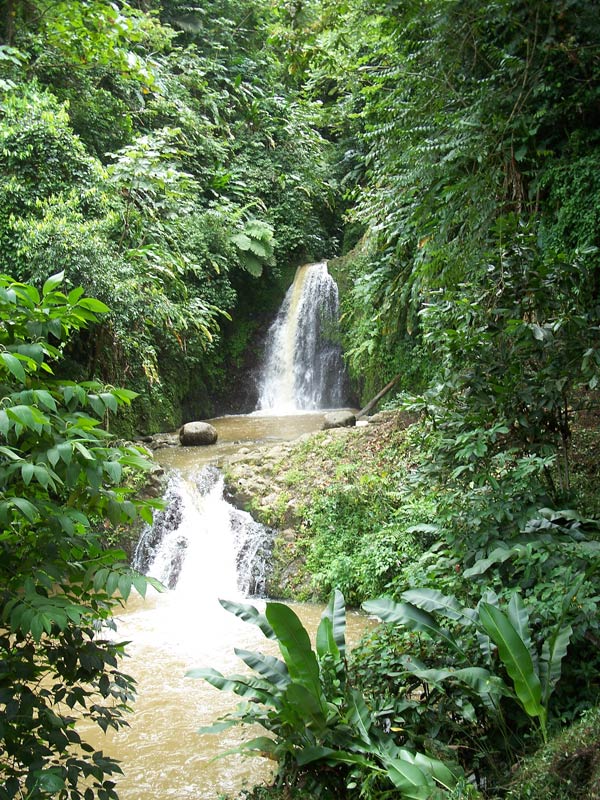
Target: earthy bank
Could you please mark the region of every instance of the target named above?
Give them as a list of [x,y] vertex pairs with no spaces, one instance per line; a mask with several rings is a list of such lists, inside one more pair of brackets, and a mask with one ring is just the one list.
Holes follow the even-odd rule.
[[[394,503],[391,497],[383,498],[393,481],[411,469],[410,438],[406,433],[411,417],[399,412],[380,412],[356,427],[341,427],[305,435],[295,441],[242,448],[225,466],[226,490],[230,502],[251,512],[255,518],[275,531],[272,572],[268,588],[269,596],[299,600],[321,600],[327,597],[335,579],[350,601],[360,599],[356,594],[360,580],[355,581],[351,570],[361,542],[373,542],[381,528],[388,526]],[[393,565],[381,566],[379,578]],[[382,581],[378,579],[371,588],[377,589]]]

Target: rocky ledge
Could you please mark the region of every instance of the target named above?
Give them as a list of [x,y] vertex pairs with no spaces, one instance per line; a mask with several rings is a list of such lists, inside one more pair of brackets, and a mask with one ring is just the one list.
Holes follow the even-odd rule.
[[408,416],[397,412],[381,412],[363,423],[352,427],[337,427],[311,434],[306,434],[295,441],[241,448],[226,464],[225,473],[227,499],[235,505],[251,512],[258,521],[276,529],[273,570],[268,589],[269,595],[292,599],[310,599],[310,576],[305,573],[302,542],[310,533],[307,513],[315,493],[327,490],[334,482],[359,480],[361,475],[386,466],[395,436],[412,421]]

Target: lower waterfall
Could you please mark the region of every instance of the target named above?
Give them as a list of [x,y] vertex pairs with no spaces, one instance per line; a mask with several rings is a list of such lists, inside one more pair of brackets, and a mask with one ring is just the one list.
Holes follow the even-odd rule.
[[143,531],[136,548],[133,563],[135,569],[159,580],[167,587],[179,593],[189,591],[207,597],[265,596],[267,569],[272,547],[273,532],[253,519],[250,514],[234,507],[223,498],[224,479],[217,467],[207,465],[186,479],[176,472],[170,479],[165,496],[166,508],[154,515],[154,523]]
[[[274,533],[255,522],[250,515],[233,507],[223,496],[223,475],[212,464],[228,457],[245,442],[289,441],[322,425],[322,414],[271,416],[260,415],[214,420],[221,444],[199,448],[172,447],[157,451],[158,461],[171,475],[165,496],[166,508],[154,514],[154,526],[144,529],[135,556],[138,570],[156,577],[173,589],[160,593],[150,589],[144,598],[132,594],[116,620],[118,641],[128,642],[125,669],[136,681],[137,695],[128,726],[104,732],[96,725],[89,725],[85,737],[98,749],[121,761],[124,774],[117,779],[120,800],[214,800],[236,796],[243,789],[271,779],[271,767],[264,759],[242,759],[235,755],[225,755],[254,733],[233,727],[215,736],[197,734],[199,727],[211,725],[223,714],[232,710],[240,698],[185,676],[188,669],[210,666],[227,675],[240,670],[236,648],[279,656],[276,643],[266,639],[257,626],[247,624],[225,610],[217,599],[244,601],[245,596],[266,594],[267,574]],[[314,636],[323,607],[304,603],[293,606],[307,629]],[[356,641],[364,627],[364,617],[348,613],[348,642]],[[248,601],[261,610],[266,600],[258,598]]]

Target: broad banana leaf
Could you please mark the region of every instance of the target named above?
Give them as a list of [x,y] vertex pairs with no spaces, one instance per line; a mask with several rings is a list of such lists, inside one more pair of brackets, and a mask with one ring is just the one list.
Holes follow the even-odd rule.
[[261,736],[245,742],[241,744],[237,751],[238,752],[245,753],[250,752],[251,754],[261,756],[273,760],[277,760],[277,744],[275,740],[269,737]]
[[314,738],[319,736],[327,729],[327,710],[325,701],[321,698],[317,697],[308,689],[299,683],[290,683],[282,695],[282,707],[277,714],[280,720],[292,723],[297,732],[301,734],[305,731],[310,737],[314,742]]
[[475,613],[472,609],[464,608],[459,605],[454,596],[448,596],[437,590],[422,588],[405,591],[402,595],[402,600],[428,612],[437,612],[450,619],[455,620],[459,620],[465,624],[472,624]]
[[398,754],[402,759],[420,768],[426,775],[430,775],[442,786],[448,790],[455,786],[459,778],[463,775],[463,771],[458,764],[453,764],[451,769],[448,765],[437,759],[432,758],[420,752],[412,753],[404,748],[398,748]]
[[464,658],[464,653],[456,641],[447,630],[440,627],[431,614],[408,603],[398,603],[387,597],[383,597],[365,602],[362,607],[367,613],[379,616],[383,621],[402,624],[410,630],[415,630],[425,633],[434,639],[443,641]]
[[442,795],[437,789],[432,778],[425,774],[421,768],[401,758],[392,758],[384,757],[382,761],[388,776],[396,788],[400,790],[403,800],[438,800]]
[[556,625],[550,638],[544,642],[539,668],[540,677],[543,687],[543,701],[546,708],[553,689],[560,677],[562,670],[562,660],[566,654],[573,631],[571,625],[563,624],[574,598],[580,590],[582,584],[595,571],[596,567],[592,567],[583,573],[563,599],[561,616]]
[[[221,752],[212,760],[220,759],[231,755],[238,754],[258,756],[265,757],[274,760],[278,760],[276,741],[268,737],[259,737],[242,743],[238,746]],[[219,726],[219,722],[215,726],[211,726],[216,730],[202,728],[197,731],[199,733],[213,733],[218,732]]]
[[220,721],[207,726],[200,727],[196,732],[200,734],[217,734],[229,729],[229,728],[240,725],[239,719],[231,719]]
[[323,617],[320,622],[317,630],[316,639],[316,648],[319,659],[323,659],[325,656],[330,655],[336,663],[341,661],[339,650],[335,640],[332,620],[328,617]]
[[186,677],[199,678],[203,679],[221,691],[230,691],[250,701],[279,707],[280,701],[272,686],[266,681],[261,681],[251,676],[245,675],[234,675],[226,677],[216,670],[209,668],[199,668],[186,671]]
[[375,768],[375,764],[363,755],[342,750],[338,750],[318,745],[304,748],[297,753],[296,760],[299,766],[303,766],[316,761],[323,760],[328,763],[343,763],[362,766],[371,771]]
[[284,662],[272,656],[236,648],[234,652],[245,663],[273,685],[282,690],[286,688],[290,681],[289,673]]
[[538,717],[544,731],[546,719],[545,709],[541,703],[542,695],[541,685],[528,648],[509,619],[500,609],[487,603],[481,603],[479,609],[479,615],[481,623],[492,640],[497,645],[499,655],[514,685],[515,692],[520,703],[528,715],[532,717]]
[[322,615],[323,618],[328,618],[332,621],[333,636],[341,658],[344,658],[346,646],[345,640],[346,620],[346,612],[344,596],[338,589],[334,589],[328,604]]
[[308,633],[293,610],[281,603],[267,603],[265,614],[269,623],[276,634],[278,643],[292,681],[302,686],[313,695],[324,712],[325,702],[322,692],[320,681],[320,670],[316,655],[312,649]]
[[470,688],[482,701],[487,707],[493,710],[498,710],[498,702],[501,696],[508,696],[515,697],[513,693],[500,677],[493,675],[488,669],[476,667],[469,667],[457,669],[446,669],[424,668],[421,663],[404,655],[401,660],[406,671],[423,681],[432,685],[440,686],[446,681],[453,680]]
[[515,591],[512,595],[507,609],[508,617],[529,651],[535,667],[537,667],[537,654],[532,643],[529,626],[529,613],[519,593]]
[[272,628],[269,624],[265,616],[258,611],[254,606],[227,600],[219,599],[219,603],[228,611],[244,621],[258,626],[266,637],[273,640],[278,639]]
[[562,670],[562,660],[566,654],[573,631],[571,625],[557,625],[555,630],[552,636],[544,642],[539,667],[539,672],[543,690],[543,703],[546,708],[551,694],[554,687],[560,678]]
[[349,694],[348,703],[349,701],[349,721],[364,743],[371,746],[373,743],[371,734],[371,730],[373,723],[372,715],[367,706],[363,696],[359,690],[353,689]]
[[507,561],[514,555],[525,552],[526,548],[524,545],[517,545],[509,548],[505,546],[498,547],[491,552],[488,557],[479,560],[471,567],[464,571],[463,576],[467,579],[484,573],[493,565]]

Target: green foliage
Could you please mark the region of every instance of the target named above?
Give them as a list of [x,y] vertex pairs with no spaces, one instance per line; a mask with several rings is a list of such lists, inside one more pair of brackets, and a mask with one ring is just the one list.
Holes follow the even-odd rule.
[[[77,70],[92,65],[110,68],[118,74],[128,76],[137,82],[143,91],[154,84],[153,60],[147,51],[160,52],[168,43],[172,35],[168,28],[160,26],[155,17],[136,9],[130,3],[124,3],[117,7],[112,3],[95,0],[62,0],[56,3],[45,0],[36,0],[32,3],[33,13],[28,21],[25,13],[19,22],[29,21],[45,46],[42,56],[42,67],[55,66]],[[145,45],[145,51],[140,52],[140,44]]]
[[188,672],[190,676],[203,678],[220,690],[233,691],[245,700],[237,709],[203,732],[217,733],[232,725],[259,724],[271,734],[244,743],[237,751],[274,758],[278,762],[279,778],[289,785],[309,786],[313,792],[324,797],[377,797],[393,790],[401,797],[416,800],[448,796],[446,791],[457,785],[457,771],[428,756],[396,745],[391,737],[379,728],[361,693],[347,681],[345,656],[345,606],[342,594],[336,590],[324,612],[316,636],[316,651],[312,649],[308,634],[295,613],[286,605],[267,602],[264,615],[251,606],[222,601],[224,607],[244,620],[259,627],[267,638],[277,641],[283,660],[259,653],[237,650],[237,654],[256,675],[234,675],[228,678],[213,669],[199,669]]
[[585,354],[595,349],[597,333],[594,324],[597,301],[589,299],[593,292],[595,252],[576,253],[570,258],[555,252],[540,254],[532,235],[511,217],[498,222],[498,235],[507,237],[509,244],[487,259],[487,278],[480,280],[478,292],[471,283],[433,296],[421,314],[425,340],[442,369],[439,382],[429,393],[432,401],[429,413],[435,426],[453,433],[440,442],[440,464],[449,465],[441,453],[454,442],[456,462],[472,475],[479,460],[493,449],[494,440],[470,451],[465,446],[464,436],[476,437],[485,426],[495,435],[531,454],[554,458],[559,483],[548,487],[555,500],[563,501],[570,491],[570,423],[572,401],[579,391],[591,383],[587,371],[583,369]]
[[3,100],[0,130],[0,160],[5,178],[1,190],[2,204],[0,236],[2,243],[2,264],[4,269],[12,269],[16,264],[14,250],[18,247],[19,237],[14,224],[20,217],[39,216],[38,204],[53,194],[68,192],[76,182],[81,198],[78,205],[84,204],[97,177],[94,161],[87,156],[83,147],[70,130],[67,112],[49,93],[41,92],[34,87],[22,87],[18,93],[11,93]]
[[[402,594],[400,603],[385,597],[362,604],[365,610],[426,639],[426,643],[418,648],[404,635],[405,650],[386,662],[379,662],[379,669],[392,683],[391,694],[379,699],[384,714],[392,716],[391,725],[404,731],[409,739],[438,738],[440,746],[460,740],[466,744],[461,759],[466,769],[487,775],[496,774],[497,782],[515,759],[515,752],[527,738],[527,727],[532,725],[538,736],[546,741],[551,697],[559,679],[574,629],[566,619],[573,616],[571,602],[578,589],[577,585],[563,600],[562,614],[543,633],[533,631],[528,610],[517,593],[513,593],[505,611],[499,607],[497,597],[490,591],[474,608],[462,607],[453,596],[430,589],[413,589]],[[370,668],[368,660],[361,667],[367,677]],[[442,724],[445,715],[450,715],[451,723]]]
[[333,588],[339,586],[353,605],[359,605],[362,600],[386,589],[392,580],[401,582],[411,562],[423,554],[427,540],[410,532],[420,514],[426,514],[426,507],[419,509],[415,502],[409,507],[403,505],[403,498],[397,492],[398,475],[362,475],[353,483],[351,474],[345,474],[344,481],[314,495],[304,515],[304,520],[309,538],[306,556],[307,568],[313,576],[313,585],[319,599],[324,599]]
[[[318,21],[300,23],[295,40],[309,60],[311,90],[334,98],[328,117],[337,133],[343,137],[352,118],[354,138],[345,141],[344,181],[356,203],[349,216],[366,230],[357,255],[351,262],[354,278],[345,301],[348,353],[352,371],[374,387],[383,365],[389,376],[405,367],[403,352],[419,352],[422,334],[419,312],[425,304],[438,310],[441,330],[452,331],[454,320],[449,305],[443,310],[446,294],[462,294],[468,304],[492,280],[499,296],[487,295],[485,311],[492,325],[495,313],[509,310],[503,284],[522,274],[519,264],[523,242],[518,226],[499,226],[498,221],[516,216],[532,236],[524,254],[540,273],[541,281],[530,272],[523,304],[544,296],[543,275],[553,260],[567,265],[581,258],[574,253],[598,245],[595,218],[599,206],[594,164],[597,157],[597,90],[600,65],[596,56],[600,30],[587,2],[555,3],[540,0],[526,5],[517,0],[389,5],[386,13],[368,0],[358,6],[338,1],[310,6]],[[477,331],[459,352],[463,369],[503,369],[505,354],[501,352],[477,354]],[[596,315],[597,287],[590,292],[589,276],[566,266],[571,275],[569,289],[580,298],[584,315]],[[435,348],[424,354],[410,378],[416,388],[442,365]],[[529,380],[522,391],[546,389],[568,375],[565,359],[558,359],[556,373]],[[572,306],[558,293],[550,325],[572,313]],[[542,326],[547,322],[516,314],[511,319]],[[577,334],[563,326],[564,341],[577,342]],[[495,380],[489,396],[491,406],[501,389]]]
[[258,220],[251,219],[246,221],[242,229],[231,236],[231,240],[238,250],[241,267],[254,276],[259,278],[262,273],[263,265],[274,266],[274,250],[273,229],[267,224]]
[[78,797],[116,798],[112,776],[119,769],[115,761],[87,744],[72,723],[85,717],[104,729],[122,726],[134,692],[133,680],[119,670],[118,662],[124,645],[106,635],[106,627],[115,627],[110,618],[133,588],[143,594],[149,581],[126,566],[124,553],[103,547],[103,528],[141,517],[150,522],[150,506],[131,499],[121,480],[126,468],[145,469],[149,464],[137,448],[115,447],[103,425],[122,406],[128,406],[136,394],[128,390],[105,387],[96,382],[76,383],[56,377],[53,368],[70,336],[94,322],[109,309],[100,301],[85,297],[82,289],[62,293],[63,274],[48,277],[40,290],[0,275],[0,388],[2,396],[0,466],[1,483],[0,600],[2,666],[0,673],[1,797]]
[[215,397],[233,396],[237,374],[229,368],[230,348],[220,335],[219,324],[235,310],[251,336],[271,309],[271,294],[281,266],[310,252],[319,257],[333,246],[335,185],[328,172],[329,144],[319,132],[320,108],[281,85],[281,69],[265,48],[270,12],[259,3],[241,8],[229,2],[200,7],[174,2],[148,5],[38,0],[28,3],[10,2],[2,18],[6,29],[0,64],[0,165],[6,178],[0,190],[0,266],[22,280],[41,282],[49,267],[111,305],[112,312],[94,343],[84,335],[72,353],[72,376],[94,374],[111,383],[127,381],[143,395],[138,423],[118,422],[126,433],[177,427],[184,414],[207,414]]

